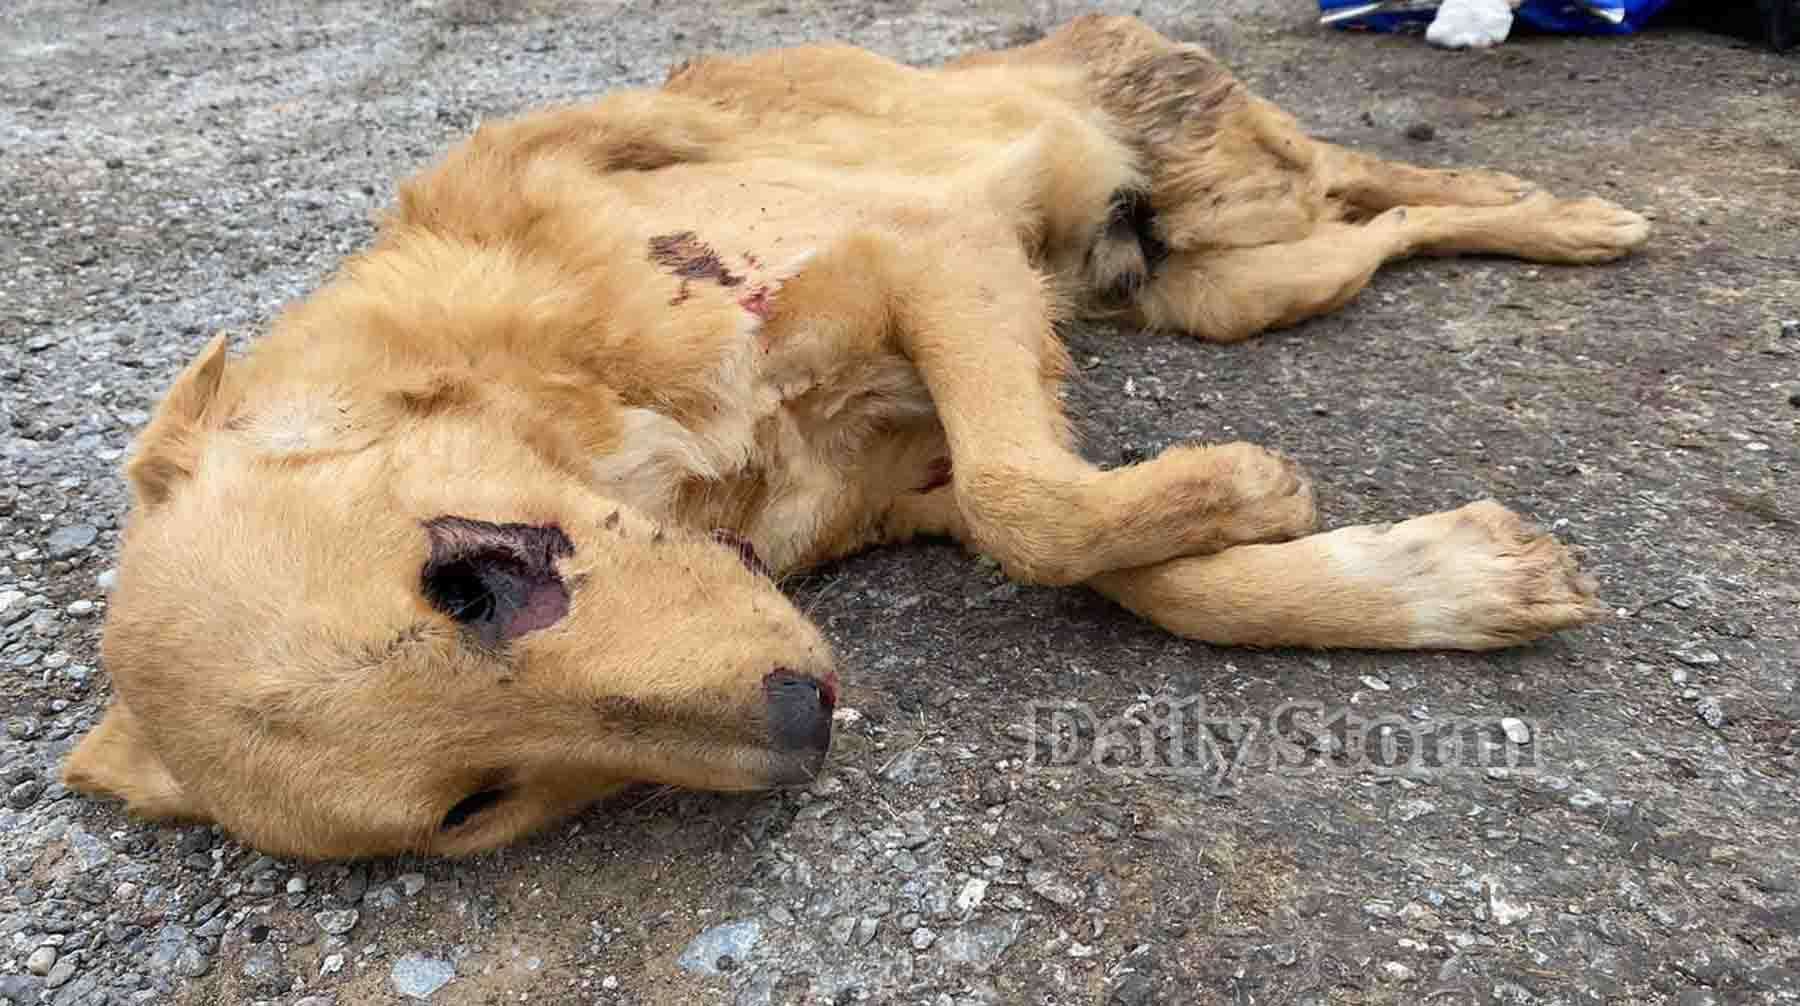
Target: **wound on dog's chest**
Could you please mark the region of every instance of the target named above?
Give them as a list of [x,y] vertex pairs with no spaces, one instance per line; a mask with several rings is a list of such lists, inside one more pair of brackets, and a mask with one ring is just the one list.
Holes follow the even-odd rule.
[[724,287],[732,287],[742,284],[744,277],[731,272],[717,252],[690,230],[652,237],[649,242],[650,257],[659,265],[688,280],[712,280]]

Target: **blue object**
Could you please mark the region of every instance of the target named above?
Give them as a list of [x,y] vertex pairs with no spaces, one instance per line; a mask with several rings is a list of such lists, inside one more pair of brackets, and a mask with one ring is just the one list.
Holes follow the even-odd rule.
[[[1616,35],[1636,32],[1667,4],[1669,0],[1525,0],[1514,12],[1515,24],[1524,23],[1544,32],[1589,35]],[[1386,32],[1422,31],[1434,18],[1441,0],[1320,0],[1321,22],[1341,29]]]

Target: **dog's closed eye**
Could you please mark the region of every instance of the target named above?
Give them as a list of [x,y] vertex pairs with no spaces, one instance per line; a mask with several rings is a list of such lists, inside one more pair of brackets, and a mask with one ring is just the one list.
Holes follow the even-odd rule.
[[556,527],[509,523],[502,524],[444,515],[424,523],[431,540],[431,554],[421,572],[423,594],[433,606],[465,627],[484,646],[494,648],[532,631],[552,625],[568,613],[569,593],[555,565],[556,558],[573,554],[573,547],[566,535]]
[[476,792],[456,804],[447,811],[440,826],[440,830],[447,831],[462,827],[479,814],[497,805],[507,797],[508,791],[502,788],[488,788]]

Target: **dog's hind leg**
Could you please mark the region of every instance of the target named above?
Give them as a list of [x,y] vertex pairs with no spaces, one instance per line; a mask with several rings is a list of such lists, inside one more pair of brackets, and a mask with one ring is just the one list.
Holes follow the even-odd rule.
[[[1317,518],[1308,481],[1293,464],[1250,444],[1172,448],[1148,462],[1103,472],[1077,455],[1056,393],[1068,360],[1052,329],[1052,304],[1045,279],[1033,269],[1012,233],[965,218],[941,221],[942,232],[915,229],[908,241],[884,234],[864,234],[822,254],[783,289],[782,301],[802,318],[879,310],[857,327],[883,331],[922,376],[942,425],[954,475],[951,487],[960,517],[959,537],[1020,580],[1049,584],[1077,584],[1103,571],[1209,552],[1252,541],[1282,540],[1313,530]],[[916,248],[955,247],[956,256],[917,255]],[[859,290],[854,305],[844,299]]]
[[1594,620],[1605,611],[1594,595],[1595,586],[1555,539],[1491,500],[1390,525],[1347,527],[1280,544],[1244,545],[1213,555],[1177,559],[1146,568],[1115,571],[1097,576],[1089,585],[1135,613],[1176,634],[1219,645],[1286,646],[1322,648],[1483,650],[1519,644]]
[[1384,263],[1419,254],[1497,254],[1550,263],[1587,264],[1617,259],[1643,243],[1650,225],[1642,217],[1602,200],[1559,200],[1542,194],[1506,205],[1486,207],[1434,206],[1398,207],[1361,224],[1324,224],[1304,240],[1252,247],[1171,253],[1135,301],[1135,320],[1149,327],[1187,332],[1215,342],[1234,342],[1336,310],[1354,297]]

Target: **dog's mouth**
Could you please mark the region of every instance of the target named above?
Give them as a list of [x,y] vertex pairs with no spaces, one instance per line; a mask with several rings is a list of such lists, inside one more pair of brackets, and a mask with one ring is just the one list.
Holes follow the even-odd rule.
[[773,578],[772,570],[759,556],[750,540],[733,530],[726,528],[716,528],[711,533],[712,540],[736,552],[739,558],[748,569],[766,578]]

